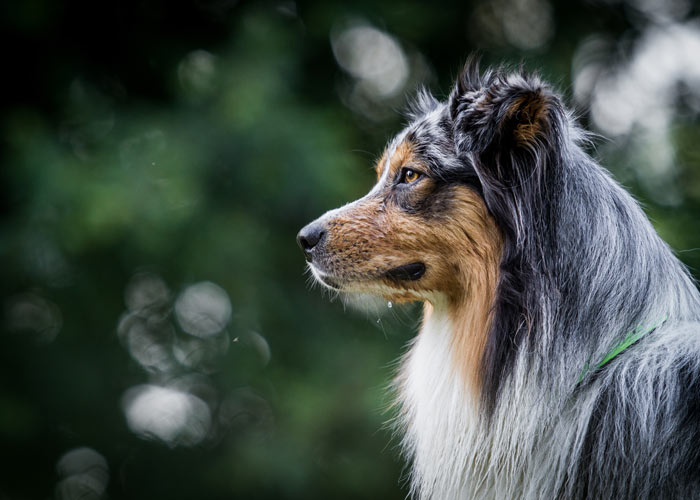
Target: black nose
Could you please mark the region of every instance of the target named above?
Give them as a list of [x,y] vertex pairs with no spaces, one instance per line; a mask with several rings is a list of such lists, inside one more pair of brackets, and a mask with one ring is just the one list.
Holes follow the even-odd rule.
[[325,227],[322,223],[315,221],[304,227],[297,235],[297,242],[304,252],[307,261],[312,261],[312,256],[311,251],[321,240],[325,234]]

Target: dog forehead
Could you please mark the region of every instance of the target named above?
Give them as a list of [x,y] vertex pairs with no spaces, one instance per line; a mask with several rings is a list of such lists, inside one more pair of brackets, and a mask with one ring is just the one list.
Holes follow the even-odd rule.
[[426,163],[426,166],[432,166],[431,156],[442,157],[453,152],[451,124],[444,104],[440,104],[438,107],[414,119],[398,134],[389,142],[382,156],[376,166],[378,180],[383,180],[389,172],[395,171],[399,163],[411,160],[417,162]]

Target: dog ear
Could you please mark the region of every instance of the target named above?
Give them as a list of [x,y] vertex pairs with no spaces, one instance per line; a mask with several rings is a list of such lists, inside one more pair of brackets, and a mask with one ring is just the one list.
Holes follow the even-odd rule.
[[457,82],[448,101],[456,152],[473,166],[479,178],[486,205],[499,224],[507,240],[522,245],[541,229],[541,224],[554,224],[558,195],[557,190],[566,174],[567,163],[564,159],[570,147],[569,119],[560,99],[539,78],[518,73],[508,74],[500,70],[481,74],[475,62],[469,62]]
[[470,61],[458,79],[449,99],[449,107],[457,152],[461,154],[473,154],[477,161],[476,167],[486,176],[507,184],[510,176],[515,182],[522,176],[515,170],[537,168],[532,162],[539,163],[548,150],[555,146],[552,141],[556,142],[562,108],[558,98],[551,92],[550,88],[535,77],[527,77],[520,74],[507,75],[502,72],[490,72],[480,76],[477,63]]

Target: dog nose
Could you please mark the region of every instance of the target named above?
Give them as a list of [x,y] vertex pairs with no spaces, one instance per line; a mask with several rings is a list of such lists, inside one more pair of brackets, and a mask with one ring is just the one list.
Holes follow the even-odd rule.
[[321,240],[325,234],[325,228],[323,224],[319,222],[313,222],[302,228],[297,237],[297,241],[299,245],[304,252],[307,261],[312,261],[312,250]]

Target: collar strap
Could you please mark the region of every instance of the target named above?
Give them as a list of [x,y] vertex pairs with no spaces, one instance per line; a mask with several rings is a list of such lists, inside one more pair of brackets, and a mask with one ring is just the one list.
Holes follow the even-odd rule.
[[666,315],[650,327],[645,329],[640,325],[639,325],[631,331],[627,333],[623,339],[619,343],[612,347],[600,362],[595,365],[591,371],[590,366],[590,361],[586,362],[582,372],[579,377],[577,384],[581,382],[590,372],[595,372],[608,363],[631,346],[633,345],[645,336],[658,328],[666,322],[668,318],[668,315]]

